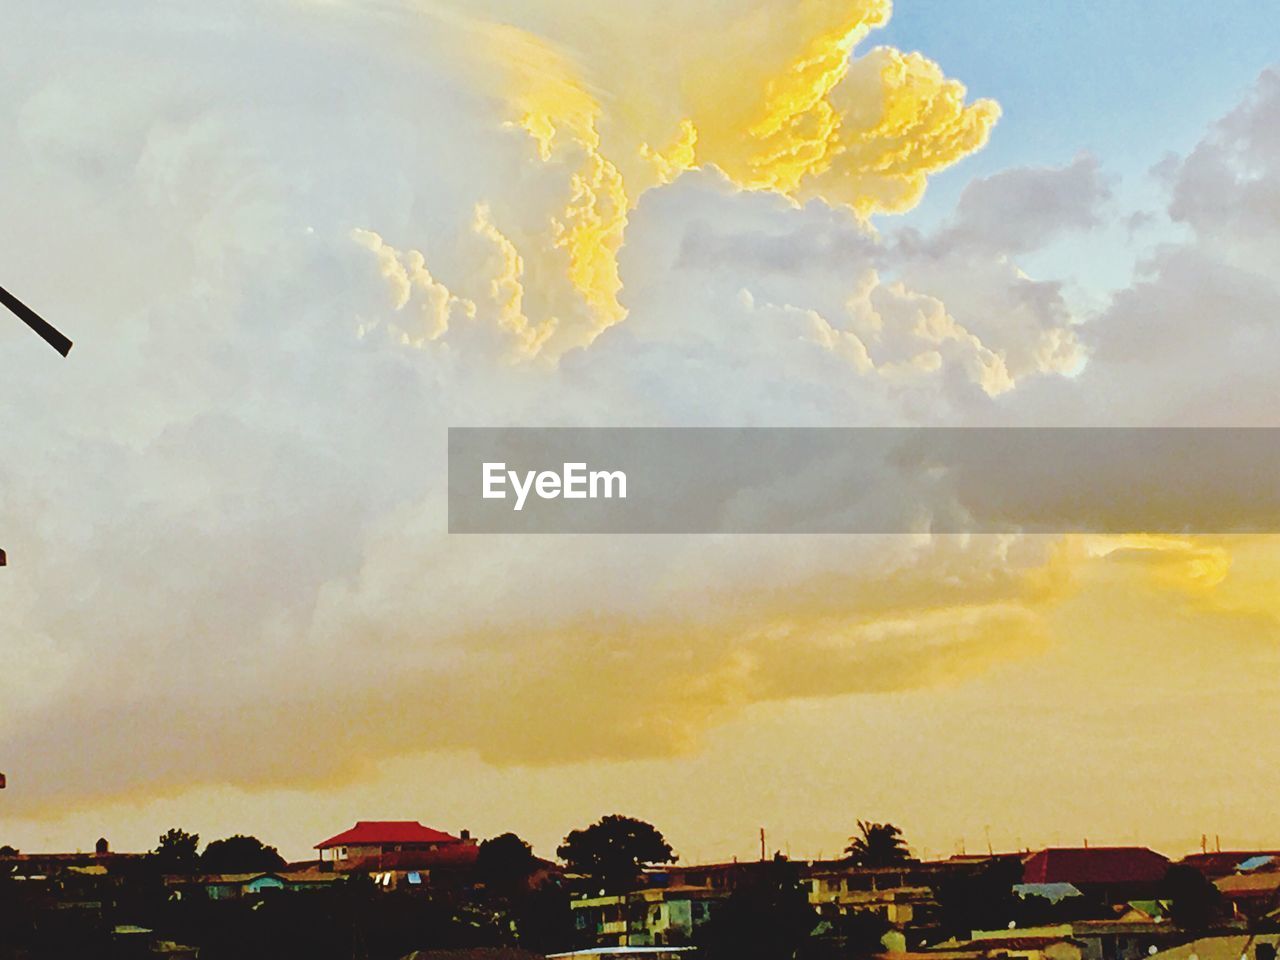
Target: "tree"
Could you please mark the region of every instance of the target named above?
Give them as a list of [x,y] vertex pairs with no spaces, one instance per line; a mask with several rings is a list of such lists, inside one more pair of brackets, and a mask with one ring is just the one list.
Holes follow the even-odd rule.
[[172,828],[159,838],[159,842],[153,853],[154,860],[163,873],[187,873],[194,872],[199,862],[198,853],[199,835],[188,833],[178,828]]
[[584,874],[599,882],[601,888],[613,894],[634,888],[644,866],[677,861],[675,854],[660,832],[651,824],[625,816],[611,815],[584,829],[572,831],[557,850],[557,854],[568,866],[571,871]]
[[887,951],[881,939],[894,928],[883,917],[871,910],[859,910],[839,917],[834,927],[843,945],[842,955],[849,958],[862,958],[880,955]]
[[819,923],[819,916],[810,904],[796,866],[778,854],[772,861],[753,868],[724,903],[715,906],[707,922],[695,935],[699,955],[715,960],[792,960]]
[[201,870],[206,873],[234,873],[265,872],[279,870],[286,863],[275,847],[267,846],[254,836],[236,835],[209,843],[199,860]]
[[537,862],[530,845],[515,834],[508,832],[482,842],[478,849],[477,870],[489,889],[500,894],[511,895],[523,887],[535,868]]
[[0,846],[0,857],[14,857],[19,856],[20,852],[17,848],[7,844]]
[[889,823],[875,823],[858,820],[857,824],[859,835],[850,838],[850,843],[846,850],[852,863],[867,867],[884,867],[910,862],[911,858],[900,829]]
[[1225,910],[1221,893],[1198,869],[1188,865],[1174,865],[1169,868],[1163,883],[1165,894],[1172,902],[1170,911],[1172,920],[1183,930],[1201,932],[1211,928],[1224,917]]
[[548,884],[527,893],[515,905],[512,915],[515,925],[518,943],[520,947],[538,954],[547,954],[571,950],[574,946],[575,924],[568,893],[556,884]]
[[1015,917],[1019,906],[1012,887],[1022,881],[1023,871],[1022,865],[1017,859],[997,859],[986,863],[975,873],[955,873],[946,877],[933,887],[934,897],[938,905],[940,926],[944,934],[968,939],[972,931],[1005,928]]

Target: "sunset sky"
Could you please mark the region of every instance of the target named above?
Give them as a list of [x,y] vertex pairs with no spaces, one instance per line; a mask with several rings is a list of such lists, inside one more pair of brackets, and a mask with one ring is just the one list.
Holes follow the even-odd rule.
[[172,825],[213,838],[252,832],[294,858],[358,819],[410,819],[483,837],[513,829],[548,857],[566,832],[614,811],[652,820],[686,861],[755,856],[762,825],[772,847],[805,857],[838,852],[859,818],[898,823],[919,855],[1082,842],[1144,843],[1177,855],[1220,833],[1223,845],[1280,844],[1280,539],[1260,536],[452,537],[445,532],[445,439],[448,426],[1118,426],[1280,426],[1280,33],[1271,2],[889,0],[109,0],[0,0],[6,42],[0,70],[0,281],[77,341],[67,361],[0,315],[0,543],[10,555],[0,583],[0,841],[28,850],[149,848]]

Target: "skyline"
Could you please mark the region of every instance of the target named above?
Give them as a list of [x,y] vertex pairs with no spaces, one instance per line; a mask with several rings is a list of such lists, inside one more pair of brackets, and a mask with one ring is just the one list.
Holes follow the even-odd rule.
[[749,854],[760,825],[798,852],[822,853],[860,818],[893,821],[919,848],[944,852],[991,829],[996,848],[1137,841],[1178,856],[1219,832],[1225,848],[1280,845],[1265,803],[1279,787],[1280,539],[1261,536],[465,538],[444,533],[445,428],[464,425],[580,426],[1273,426],[1280,289],[1271,268],[1280,249],[1280,75],[1265,4],[1232,0],[1207,41],[1199,9],[1177,3],[1153,24],[1137,2],[1073,13],[1001,4],[811,0],[716,0],[656,16],[623,3],[240,0],[232,4],[109,4],[57,18],[28,0],[0,0],[22,41],[0,67],[2,281],[77,341],[65,362],[15,323],[0,324],[0,536],[10,558],[0,580],[0,840],[31,851],[92,844],[144,850],[170,825],[213,837],[253,832],[292,856],[355,819],[411,819],[484,837],[513,829],[545,855],[570,829],[616,811],[655,822],[687,860]]

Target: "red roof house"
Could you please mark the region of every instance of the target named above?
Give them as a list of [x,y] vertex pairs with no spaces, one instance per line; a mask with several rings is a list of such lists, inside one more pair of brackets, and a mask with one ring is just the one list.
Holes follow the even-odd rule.
[[1069,883],[1084,891],[1090,890],[1125,896],[1134,896],[1159,884],[1170,867],[1170,861],[1162,855],[1144,847],[1086,847],[1082,848],[1048,848],[1031,855],[1024,860],[1023,882],[1031,884]]
[[390,867],[410,859],[432,859],[444,862],[474,862],[476,844],[465,830],[460,837],[427,827],[416,821],[359,821],[354,827],[315,845],[323,860],[327,850],[337,870]]
[[316,845],[316,849],[325,850],[343,846],[359,846],[408,844],[442,844],[463,842],[461,838],[427,827],[416,821],[359,821],[355,826]]

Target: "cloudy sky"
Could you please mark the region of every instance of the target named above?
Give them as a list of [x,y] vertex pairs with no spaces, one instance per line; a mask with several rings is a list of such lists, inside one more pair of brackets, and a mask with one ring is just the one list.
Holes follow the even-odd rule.
[[357,819],[409,818],[484,835],[515,829],[546,855],[567,831],[612,811],[651,818],[687,859],[752,855],[759,827],[797,857],[837,851],[859,817],[894,820],[922,854],[1052,843],[1144,841],[1179,854],[1208,833],[1233,844],[1280,843],[1269,808],[1280,782],[1280,543],[1265,537],[1090,537],[462,538],[445,534],[445,435],[449,425],[989,425],[1280,426],[1274,386],[1280,337],[1280,64],[1270,3],[1034,4],[1009,0],[766,0],[234,0],[224,3],[0,0],[8,43],[0,68],[0,280],[77,340],[65,362],[14,321],[0,322],[0,540],[11,559],[0,584],[0,840],[26,849],[147,848],[170,825],[213,837],[252,831],[295,856]]

